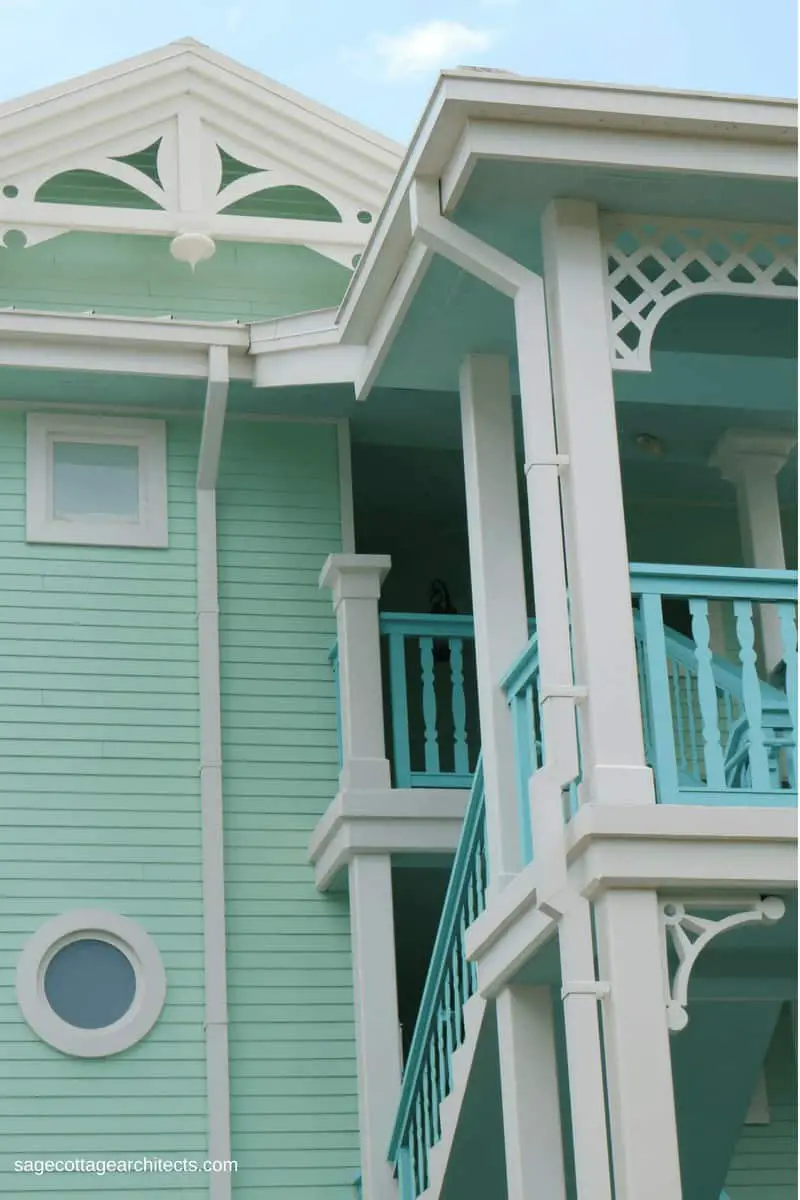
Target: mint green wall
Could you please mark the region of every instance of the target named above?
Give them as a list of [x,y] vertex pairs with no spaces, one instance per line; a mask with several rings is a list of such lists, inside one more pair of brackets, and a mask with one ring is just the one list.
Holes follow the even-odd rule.
[[332,425],[230,422],[226,428],[218,488],[220,621],[233,1157],[239,1160],[236,1196],[299,1200],[350,1200],[359,1156],[349,924],[346,896],[319,895],[307,859],[308,837],[337,790],[337,761],[334,693],[326,655],[336,635],[330,596],[316,587],[324,557],[340,547],[336,430]]
[[[194,484],[199,423],[168,423],[170,548],[166,551],[25,544],[25,420],[22,414],[0,414],[0,976],[0,1194],[12,1200],[31,1195],[134,1195],[126,1176],[87,1179],[79,1175],[48,1176],[35,1183],[12,1172],[15,1158],[67,1155],[72,1157],[205,1156],[206,1127],[196,625]],[[169,979],[166,1006],[151,1035],[127,1051],[102,1061],[67,1057],[42,1042],[23,1021],[15,1000],[14,975],[22,944],[47,919],[73,907],[105,907],[139,921],[157,941]],[[147,1200],[179,1194],[189,1200],[208,1194],[206,1180],[164,1174],[147,1177]]]
[[786,1006],[782,1012],[765,1061],[765,1071],[770,1120],[768,1124],[743,1126],[736,1144],[726,1183],[729,1200],[796,1200],[798,1184],[797,1063],[796,1040],[790,1007]]
[[29,248],[0,250],[0,307],[70,312],[94,310],[99,313],[135,316],[173,315],[177,318],[215,321],[233,319],[250,322],[339,304],[351,272],[327,258],[302,246],[248,244],[219,241],[213,259],[198,265],[195,272],[170,256],[168,238],[71,232]]

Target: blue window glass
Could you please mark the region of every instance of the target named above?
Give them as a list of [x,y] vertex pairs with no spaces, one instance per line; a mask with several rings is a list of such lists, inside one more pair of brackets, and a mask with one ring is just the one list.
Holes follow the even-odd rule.
[[100,939],[84,938],[69,943],[55,954],[46,969],[44,981],[45,995],[50,1006],[63,1021],[81,1029],[99,1029],[111,1025],[122,1017],[132,1005],[136,990],[135,972],[127,956],[114,946]]
[[67,442],[56,441],[53,445],[53,516],[58,519],[81,518],[103,518],[137,520],[139,515],[139,451],[135,445]]

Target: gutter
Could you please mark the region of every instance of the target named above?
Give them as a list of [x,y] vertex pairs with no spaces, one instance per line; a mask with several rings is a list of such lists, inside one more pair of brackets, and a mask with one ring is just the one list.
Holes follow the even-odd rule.
[[[231,1161],[230,1095],[226,955],[222,771],[222,736],[217,558],[216,488],[229,382],[228,348],[214,344],[208,351],[208,383],[198,465],[196,498],[197,544],[198,656],[200,731],[200,771],[202,826],[202,884],[204,931],[204,969],[208,1159]],[[209,1174],[209,1200],[232,1200],[231,1172]]]

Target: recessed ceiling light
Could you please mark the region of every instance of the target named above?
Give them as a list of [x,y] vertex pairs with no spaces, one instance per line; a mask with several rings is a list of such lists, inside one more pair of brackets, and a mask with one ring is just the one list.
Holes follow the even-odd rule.
[[642,432],[636,435],[634,440],[636,445],[641,452],[652,457],[662,457],[667,449],[662,439],[654,435]]

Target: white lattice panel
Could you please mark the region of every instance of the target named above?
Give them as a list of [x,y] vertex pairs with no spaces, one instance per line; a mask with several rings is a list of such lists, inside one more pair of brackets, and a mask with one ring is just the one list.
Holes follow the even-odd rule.
[[650,371],[651,344],[656,327],[665,313],[681,301],[697,294],[744,294],[769,298],[797,296],[797,240],[795,230],[783,227],[625,215],[604,217],[601,228],[607,264],[606,290],[610,327],[613,367],[618,370]]

